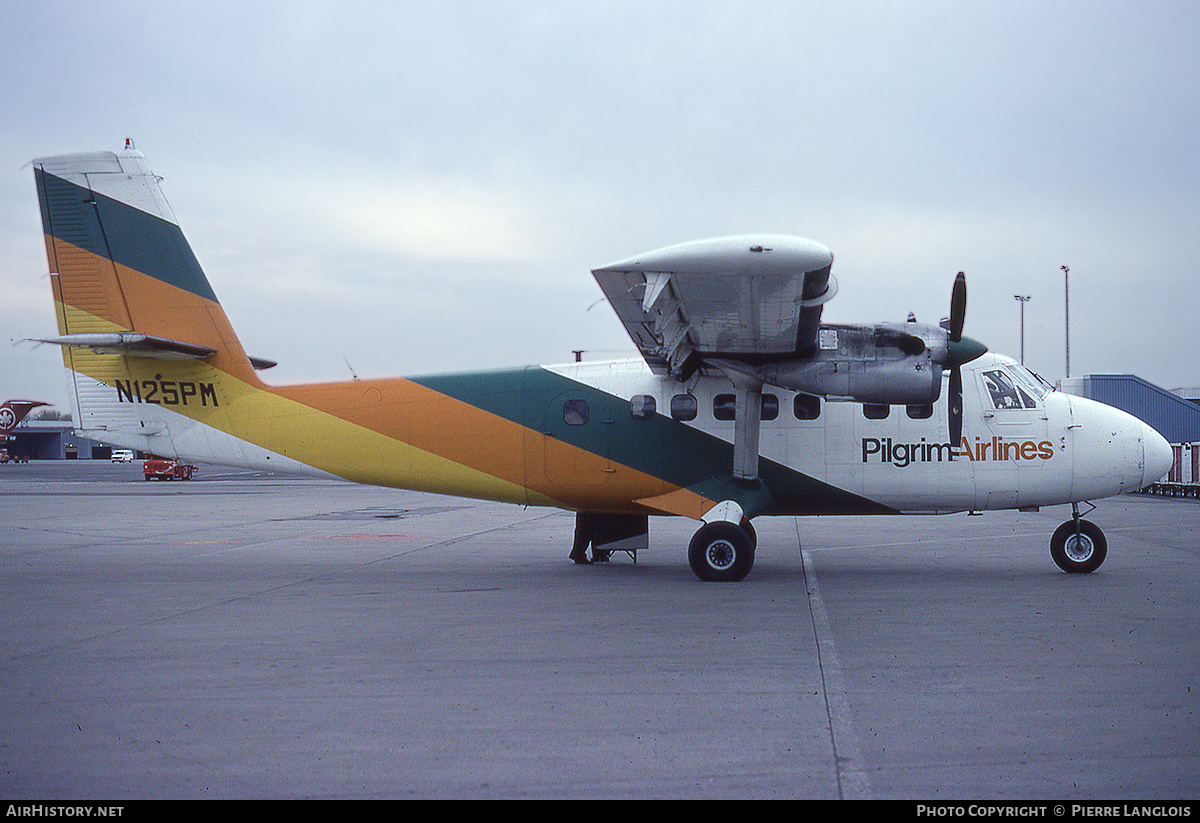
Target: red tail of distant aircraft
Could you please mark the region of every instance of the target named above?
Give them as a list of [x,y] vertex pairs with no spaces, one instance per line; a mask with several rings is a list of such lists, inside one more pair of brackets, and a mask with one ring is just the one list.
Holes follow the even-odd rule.
[[49,404],[38,401],[16,400],[9,400],[0,405],[0,446],[10,433],[32,409]]

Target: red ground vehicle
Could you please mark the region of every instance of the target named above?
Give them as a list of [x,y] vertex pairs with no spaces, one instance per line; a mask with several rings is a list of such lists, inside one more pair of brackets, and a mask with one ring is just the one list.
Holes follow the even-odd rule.
[[190,480],[195,470],[195,466],[188,464],[181,464],[169,459],[152,458],[145,461],[143,465],[144,480],[148,481],[152,479],[167,480]]

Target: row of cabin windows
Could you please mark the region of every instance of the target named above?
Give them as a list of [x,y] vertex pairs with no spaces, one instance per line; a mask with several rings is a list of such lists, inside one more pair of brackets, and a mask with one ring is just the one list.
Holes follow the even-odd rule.
[[[672,419],[689,422],[697,417],[699,405],[696,396],[688,394],[678,394],[671,397],[670,412]],[[799,420],[815,420],[820,416],[821,398],[812,395],[796,394],[793,401],[793,416]],[[580,399],[566,400],[563,409],[563,421],[569,425],[583,425],[588,422],[590,413],[587,401]],[[653,418],[657,411],[657,400],[651,395],[634,395],[630,401],[630,414],[634,420],[647,420]],[[713,415],[716,420],[730,421],[735,419],[736,398],[733,393],[717,394],[713,400]],[[761,421],[777,420],[779,413],[779,399],[775,394],[763,393],[761,397]],[[891,406],[879,404],[863,404],[863,414],[868,419],[887,419]],[[912,419],[927,419],[932,416],[933,408],[930,404],[906,406],[906,415]]]

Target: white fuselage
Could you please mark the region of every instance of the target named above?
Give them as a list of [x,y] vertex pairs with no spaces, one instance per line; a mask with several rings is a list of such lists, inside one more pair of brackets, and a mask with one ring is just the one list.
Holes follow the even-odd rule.
[[[1138,489],[1161,477],[1170,463],[1170,448],[1161,435],[1137,418],[1107,405],[1050,389],[1010,358],[990,353],[963,367],[964,421],[962,442],[949,444],[945,390],[933,407],[869,407],[858,403],[820,401],[818,414],[810,420],[796,417],[796,393],[764,387],[769,406],[778,408],[777,414],[765,413],[761,424],[760,455],[813,478],[901,512],[928,513],[1032,507],[1098,499]],[[714,400],[718,406],[734,391],[726,378],[698,376],[685,384],[654,374],[639,361],[572,364],[550,367],[554,372],[622,398],[651,395],[660,414],[671,415],[673,397],[686,393],[695,396],[696,416],[686,424],[732,443],[734,423],[714,416]],[[813,399],[802,396],[802,417],[812,417]]]

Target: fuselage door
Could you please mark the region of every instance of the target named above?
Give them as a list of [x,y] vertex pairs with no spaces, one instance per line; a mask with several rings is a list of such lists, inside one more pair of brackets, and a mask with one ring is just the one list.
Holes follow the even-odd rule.
[[563,392],[550,401],[544,411],[541,432],[543,436],[543,463],[547,479],[568,488],[602,484],[615,472],[611,460],[611,442],[617,419],[615,402],[608,402],[608,398],[598,398],[594,393],[581,390]]
[[984,429],[972,437],[965,437],[965,447],[971,449],[979,482],[978,488],[988,493],[981,503],[984,508],[1010,508],[1016,506],[1038,505],[1055,484],[1052,471],[1047,468],[1057,454],[1048,436],[1048,420],[1044,400],[1045,388],[1020,366],[999,364],[977,372]]

